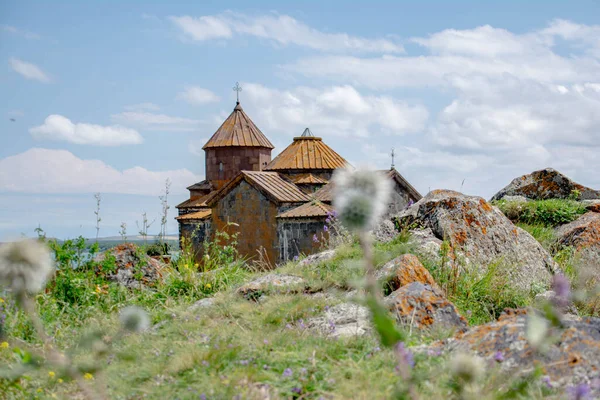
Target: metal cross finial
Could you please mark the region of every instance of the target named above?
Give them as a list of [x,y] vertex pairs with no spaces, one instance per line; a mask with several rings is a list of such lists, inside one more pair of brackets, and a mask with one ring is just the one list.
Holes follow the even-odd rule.
[[233,88],[234,91],[236,91],[237,102],[239,105],[239,94],[242,90],[242,88],[239,84],[239,82],[236,82],[236,84]]
[[391,168],[392,169],[394,169],[395,165],[394,162],[395,154],[395,150],[393,147],[391,150],[391,154],[390,154],[392,159]]

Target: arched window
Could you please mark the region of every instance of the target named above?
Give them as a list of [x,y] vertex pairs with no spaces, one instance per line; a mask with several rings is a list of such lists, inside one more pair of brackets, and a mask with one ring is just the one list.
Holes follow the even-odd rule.
[[223,173],[221,172],[223,172],[223,164],[221,161],[219,164],[219,172]]

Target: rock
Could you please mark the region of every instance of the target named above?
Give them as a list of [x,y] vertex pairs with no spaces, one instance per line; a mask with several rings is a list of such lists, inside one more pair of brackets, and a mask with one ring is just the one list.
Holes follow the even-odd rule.
[[433,261],[438,261],[440,258],[440,253],[442,241],[436,237],[431,229],[427,228],[425,229],[415,229],[410,231],[411,237],[410,235],[409,243],[415,246],[417,252]]
[[583,200],[582,202],[586,207],[587,210],[593,212],[600,213],[600,200]]
[[307,321],[307,327],[327,336],[334,337],[338,337],[361,336],[371,331],[370,319],[370,315],[367,308],[353,303],[341,303],[326,310],[323,316],[313,318]]
[[385,303],[396,316],[397,320],[402,324],[415,327],[419,329],[450,329],[462,331],[467,328],[467,320],[459,314],[455,306],[444,297],[440,289],[420,282],[413,282],[395,291],[385,298]]
[[237,293],[241,294],[248,299],[256,300],[264,294],[273,292],[280,293],[294,293],[304,289],[305,280],[301,277],[290,275],[272,273],[260,277],[244,285],[237,289]]
[[214,304],[214,298],[210,297],[209,297],[197,301],[187,309],[189,310],[193,310],[210,307]]
[[600,191],[586,187],[575,182],[559,172],[550,168],[546,168],[514,179],[511,183],[492,197],[492,200],[499,200],[507,196],[523,196],[527,198],[536,200],[556,198],[563,199],[569,198],[574,190],[579,191],[581,200],[590,199],[600,199]]
[[[549,377],[553,387],[564,389],[582,383],[589,383],[597,377],[600,366],[600,318],[566,318],[563,322],[566,328],[561,331],[551,332],[559,336],[543,355],[533,350],[526,337],[527,316],[524,311],[518,310],[501,316],[498,321],[474,327],[468,331],[453,338],[437,342],[429,347],[430,352],[473,352],[501,367],[503,371],[518,374],[534,371],[535,365],[539,365]],[[600,397],[600,387],[593,387],[592,398]],[[494,360],[498,352],[502,355],[503,361],[499,363]]]
[[596,279],[600,277],[600,213],[592,212],[588,212],[572,222],[559,227],[556,231],[558,245],[562,247],[570,246],[576,249],[582,263],[591,270],[595,270]]
[[430,229],[438,240],[448,240],[452,255],[465,256],[465,262],[483,272],[490,263],[501,262],[509,268],[509,281],[517,288],[528,291],[535,284],[549,285],[552,273],[558,272],[558,266],[547,251],[527,232],[517,227],[499,210],[491,205],[482,198],[447,190],[435,190],[395,217],[401,226],[413,226]]
[[310,255],[302,260],[298,262],[298,266],[306,266],[321,263],[319,262],[327,261],[331,259],[335,256],[335,250],[327,250],[322,252]]
[[[114,247],[98,255],[93,259],[96,264],[96,273],[101,274],[105,274],[108,279],[115,281],[124,286],[131,288],[140,288],[144,286],[152,286],[161,276],[161,271],[164,267],[164,264],[142,253],[136,245],[131,243],[125,243]],[[103,271],[101,264],[110,256],[115,258],[116,269],[113,271]]]
[[372,233],[375,239],[376,240],[383,243],[387,243],[393,240],[400,233],[396,229],[394,224],[390,219],[385,219],[376,226]]
[[509,202],[527,202],[531,200],[523,196],[518,195],[514,196],[507,196],[509,195],[502,197],[502,200]]
[[561,313],[566,314],[576,315],[577,311],[576,307],[568,301],[560,301],[560,299],[557,300],[556,293],[552,290],[548,290],[535,296],[534,302],[541,310],[541,306],[545,303],[552,303],[554,307],[558,309]]
[[420,282],[431,286],[437,289],[440,289],[427,269],[421,263],[417,257],[411,254],[404,254],[392,260],[385,264],[377,271],[376,275],[377,279],[383,283],[385,292],[390,293],[404,286],[413,282]]

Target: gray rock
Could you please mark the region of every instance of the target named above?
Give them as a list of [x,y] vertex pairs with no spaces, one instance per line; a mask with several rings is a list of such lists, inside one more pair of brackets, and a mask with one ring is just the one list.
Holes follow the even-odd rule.
[[447,329],[463,331],[467,326],[467,320],[459,314],[455,306],[445,298],[441,290],[420,282],[415,282],[400,288],[385,298],[385,303],[396,316],[397,320],[402,324],[421,329]]
[[212,306],[214,303],[214,298],[210,297],[196,301],[193,305],[190,306],[188,310],[195,310]]
[[[589,384],[598,377],[600,366],[600,318],[564,318],[565,330],[555,330],[550,334],[559,336],[544,354],[535,351],[529,344],[526,334],[527,316],[522,309],[500,317],[498,321],[474,327],[462,335],[432,344],[427,350],[432,353],[472,352],[500,366],[507,373],[521,374],[534,371],[535,364],[541,366],[549,377],[551,384],[555,387],[565,389],[581,383]],[[592,386],[592,398],[600,397],[600,386]],[[502,355],[503,361],[499,363],[494,361],[497,353]]]
[[505,215],[482,198],[447,190],[435,190],[396,217],[401,226],[421,227],[430,229],[434,236],[440,240],[446,239],[451,249],[451,255],[463,256],[468,264],[483,272],[490,263],[501,262],[509,268],[508,273],[509,280],[516,288],[528,291],[532,286],[549,285],[552,274],[559,271],[558,266],[547,251],[527,232],[515,226]]
[[380,242],[385,243],[392,241],[400,233],[396,229],[394,224],[390,219],[385,219],[379,223],[375,228],[372,233],[375,239]]
[[415,246],[417,252],[433,261],[438,261],[440,258],[440,253],[442,241],[436,237],[431,229],[427,228],[425,229],[415,229],[410,231],[411,237],[410,235],[409,243]]
[[270,273],[245,284],[237,289],[237,293],[240,294],[249,299],[256,300],[265,294],[272,293],[296,293],[303,290],[306,282],[303,278],[297,276],[282,274]]
[[435,288],[440,289],[427,269],[422,264],[416,256],[411,254],[404,254],[390,261],[382,266],[376,273],[376,278],[383,283],[385,292],[392,292],[404,286],[413,282],[420,282],[424,284],[428,284]]
[[558,246],[563,247],[570,246],[576,250],[580,261],[579,264],[583,265],[589,270],[593,272],[597,280],[600,276],[600,213],[590,211],[578,218],[577,220],[559,227],[556,231]]
[[313,254],[307,257],[300,261],[299,260],[298,266],[306,266],[321,263],[319,262],[327,261],[331,259],[335,256],[335,250],[327,250],[322,252],[314,254]]
[[110,256],[114,257],[116,266],[115,272],[107,274],[107,278],[129,288],[141,288],[147,286],[151,286],[161,277],[161,271],[164,267],[163,263],[142,253],[136,245],[131,243],[125,243],[114,247],[106,251],[95,256],[93,261],[97,264],[95,268],[97,273],[103,273],[102,267],[102,263]]
[[580,202],[583,203],[586,207],[587,210],[590,211],[598,213],[600,213],[600,200],[584,200]]
[[371,331],[370,318],[370,314],[367,308],[353,303],[341,303],[326,310],[322,316],[313,318],[307,321],[307,327],[329,337],[340,337],[361,336],[366,334]]
[[507,195],[502,198],[502,200],[509,202],[527,202],[531,200],[525,197],[526,196],[517,195],[513,196]]
[[557,171],[551,168],[546,168],[514,179],[512,182],[493,196],[491,200],[498,200],[502,199],[506,196],[523,196],[527,198],[536,200],[556,198],[565,199],[569,198],[574,190],[579,191],[581,200],[590,199],[600,199],[600,191],[589,188],[579,184]]

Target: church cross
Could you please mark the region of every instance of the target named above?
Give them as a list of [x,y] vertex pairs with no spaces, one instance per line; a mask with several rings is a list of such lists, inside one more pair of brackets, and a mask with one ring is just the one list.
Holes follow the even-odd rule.
[[236,84],[233,88],[234,91],[236,91],[237,103],[239,103],[239,94],[242,90],[242,88],[239,84],[239,82],[236,82]]
[[394,169],[395,165],[394,163],[395,155],[395,150],[393,147],[391,150],[390,156],[391,155],[392,162],[391,163],[391,169]]

